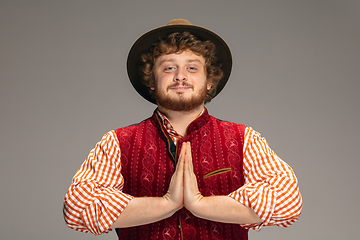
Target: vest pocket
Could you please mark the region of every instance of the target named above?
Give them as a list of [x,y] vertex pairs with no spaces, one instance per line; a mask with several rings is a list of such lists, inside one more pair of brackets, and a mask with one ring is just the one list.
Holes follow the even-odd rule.
[[231,167],[227,168],[224,168],[216,170],[206,174],[203,178],[206,179],[206,178],[214,176],[220,174],[225,173],[231,171]]

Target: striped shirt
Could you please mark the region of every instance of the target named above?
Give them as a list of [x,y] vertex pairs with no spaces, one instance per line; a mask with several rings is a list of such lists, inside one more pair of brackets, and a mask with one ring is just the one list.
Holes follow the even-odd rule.
[[[90,232],[97,235],[111,231],[110,227],[116,220],[129,202],[133,197],[123,192],[124,181],[121,171],[120,146],[115,131],[111,131],[104,135],[102,139],[91,152],[76,174],[64,200],[64,217],[67,224],[70,228],[83,232]],[[264,226],[270,226],[275,225],[283,227],[289,226],[299,218],[302,207],[302,200],[296,178],[291,168],[270,149],[265,139],[257,132],[248,126],[245,131],[243,154],[243,167],[245,182],[243,186],[228,195],[244,205],[254,210],[263,222],[259,225],[251,225],[241,224],[244,228],[260,230]],[[166,117],[162,114],[161,118],[164,126],[168,131],[175,144],[182,136],[176,132]]]

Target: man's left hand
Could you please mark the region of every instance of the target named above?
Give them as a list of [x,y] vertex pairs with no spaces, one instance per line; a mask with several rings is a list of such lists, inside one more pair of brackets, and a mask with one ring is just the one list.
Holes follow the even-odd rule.
[[195,216],[205,219],[219,222],[230,223],[255,224],[260,224],[261,220],[254,211],[226,195],[203,197],[200,192],[197,183],[197,179],[193,169],[193,164],[192,159],[190,142],[185,142],[182,146],[182,153],[180,157],[184,162],[184,168],[183,175],[184,183],[183,188],[184,206]]

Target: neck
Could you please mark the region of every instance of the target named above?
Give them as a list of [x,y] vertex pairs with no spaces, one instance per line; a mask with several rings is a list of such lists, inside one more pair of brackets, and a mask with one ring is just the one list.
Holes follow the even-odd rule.
[[159,105],[158,107],[161,112],[166,116],[171,123],[176,132],[177,132],[183,136],[187,135],[186,134],[186,130],[189,124],[197,118],[199,114],[203,111],[204,107],[204,103],[196,108],[190,111],[177,111],[166,109]]

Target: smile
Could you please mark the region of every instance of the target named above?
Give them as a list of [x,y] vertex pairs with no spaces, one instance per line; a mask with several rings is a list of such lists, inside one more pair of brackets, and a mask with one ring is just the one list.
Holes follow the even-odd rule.
[[193,90],[194,88],[192,85],[188,84],[174,84],[176,85],[172,85],[168,87],[168,90],[179,91],[185,91],[191,89]]
[[171,90],[180,91],[184,91],[189,89],[193,89],[191,87],[179,86],[178,87],[174,87],[170,88]]

